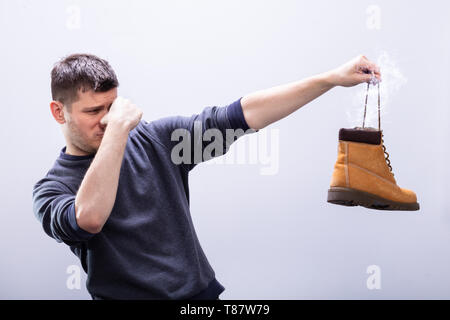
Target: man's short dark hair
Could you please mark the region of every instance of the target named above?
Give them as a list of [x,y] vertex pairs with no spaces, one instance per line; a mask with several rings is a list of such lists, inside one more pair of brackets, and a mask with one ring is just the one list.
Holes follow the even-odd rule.
[[78,91],[81,90],[84,92],[91,90],[95,92],[105,92],[111,89],[118,87],[119,84],[115,73],[107,61],[91,54],[72,54],[62,59],[55,64],[51,72],[51,85],[52,99],[61,102],[69,108],[73,102],[78,101]]

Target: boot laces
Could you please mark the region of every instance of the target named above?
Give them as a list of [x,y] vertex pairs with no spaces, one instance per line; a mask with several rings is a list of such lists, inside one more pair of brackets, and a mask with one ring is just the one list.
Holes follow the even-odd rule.
[[[381,140],[386,162],[392,175],[394,176],[394,172],[393,174],[392,169],[391,163],[389,158],[389,154],[386,150],[386,148],[384,144],[384,138],[383,140],[384,135],[381,129],[380,105],[380,84],[377,80],[378,90],[378,129],[381,133]],[[364,115],[362,128],[364,129],[365,125],[366,113],[368,97],[370,82],[368,82],[367,87],[365,102],[364,111]],[[374,78],[374,75],[372,71],[372,78]]]
[[394,177],[394,173],[392,172],[392,168],[391,163],[389,158],[389,154],[386,150],[386,148],[384,144],[384,138],[383,140],[384,135],[385,134],[381,133],[382,137],[381,135],[381,139],[383,150],[385,155],[385,159],[388,166],[390,170],[390,171]]

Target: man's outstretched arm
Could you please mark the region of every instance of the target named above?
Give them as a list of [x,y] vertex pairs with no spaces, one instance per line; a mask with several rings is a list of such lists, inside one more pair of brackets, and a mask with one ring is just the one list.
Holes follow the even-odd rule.
[[350,87],[365,82],[369,82],[373,79],[372,72],[379,82],[381,78],[379,67],[362,55],[355,58],[343,65],[335,69],[305,79],[259,91],[246,95],[242,98],[241,103],[245,119],[249,127],[256,130],[263,128],[287,116],[334,87],[339,86]]

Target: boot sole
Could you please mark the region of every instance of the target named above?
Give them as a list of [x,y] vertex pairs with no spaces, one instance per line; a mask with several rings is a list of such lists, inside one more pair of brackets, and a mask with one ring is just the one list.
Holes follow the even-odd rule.
[[331,187],[328,191],[328,197],[327,202],[334,204],[348,206],[362,206],[370,209],[383,210],[392,210],[415,211],[420,209],[418,202],[413,203],[409,203],[397,202],[390,200],[362,191],[354,189],[342,187]]

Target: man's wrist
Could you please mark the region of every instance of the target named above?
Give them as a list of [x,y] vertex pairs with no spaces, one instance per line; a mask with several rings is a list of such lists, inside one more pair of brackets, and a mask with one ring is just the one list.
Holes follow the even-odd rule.
[[119,120],[115,121],[112,121],[108,123],[107,128],[107,130],[109,126],[110,130],[112,130],[116,132],[121,133],[128,135],[131,130],[132,125],[131,121],[123,120]]
[[318,77],[328,89],[330,89],[334,87],[339,85],[338,82],[337,77],[333,69],[332,71],[329,71],[319,74]]

